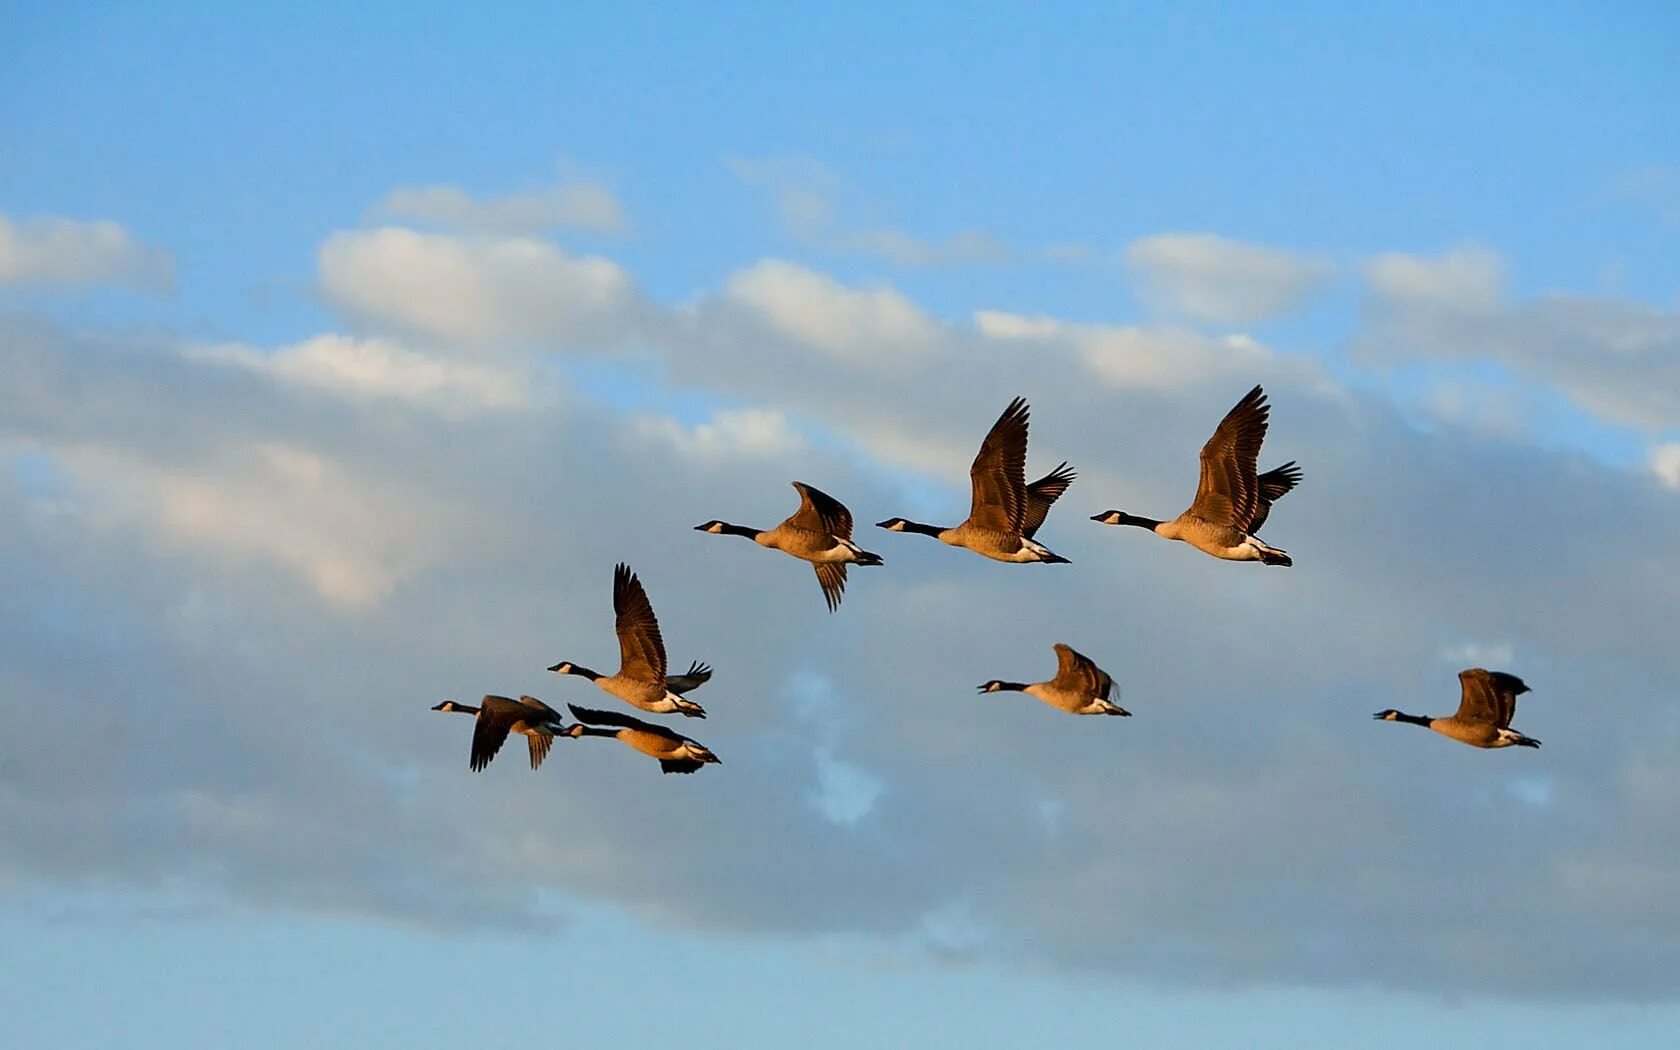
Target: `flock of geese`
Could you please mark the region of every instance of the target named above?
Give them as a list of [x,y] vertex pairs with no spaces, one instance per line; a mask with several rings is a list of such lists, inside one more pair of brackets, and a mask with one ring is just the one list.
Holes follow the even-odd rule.
[[[1258,384],[1227,413],[1200,452],[1200,479],[1191,506],[1172,520],[1162,520],[1111,510],[1092,516],[1100,524],[1137,526],[1224,560],[1291,566],[1291,556],[1257,537],[1274,504],[1301,482],[1302,472],[1293,461],[1258,474],[1258,455],[1267,432],[1270,406]],[[887,531],[922,534],[1001,562],[1054,564],[1068,561],[1034,539],[1051,509],[1077,476],[1065,461],[1030,485],[1025,481],[1029,409],[1020,397],[1013,399],[984,438],[971,468],[972,498],[968,519],[947,528],[893,516],[876,524]],[[478,707],[445,700],[432,709],[473,715],[476,721],[469,754],[472,771],[483,771],[513,732],[526,736],[532,770],[540,767],[555,737],[611,737],[658,761],[664,773],[691,773],[722,760],[702,744],[666,726],[617,712],[567,705],[574,723],[536,697],[485,695]],[[712,668],[696,661],[684,674],[669,674],[665,648],[654,609],[638,576],[623,563],[614,572],[613,601],[620,668],[608,676],[566,659],[547,670],[587,679],[604,692],[640,711],[705,719],[705,710],[686,695],[709,681]],[[853,542],[853,516],[842,503],[811,485],[795,481],[801,504],[790,517],[767,531],[713,519],[694,528],[702,532],[743,537],[811,564],[830,612],[838,609],[847,583],[847,566],[879,566],[884,560]],[[1460,673],[1461,701],[1454,716],[1432,717],[1385,710],[1373,717],[1423,726],[1476,748],[1539,747],[1540,742],[1509,728],[1518,696],[1530,688],[1514,675],[1472,667]],[[1031,684],[993,679],[978,687],[980,692],[1019,691],[1069,714],[1130,716],[1112,700],[1114,680],[1092,660],[1063,643],[1054,644],[1058,667],[1051,679]]]

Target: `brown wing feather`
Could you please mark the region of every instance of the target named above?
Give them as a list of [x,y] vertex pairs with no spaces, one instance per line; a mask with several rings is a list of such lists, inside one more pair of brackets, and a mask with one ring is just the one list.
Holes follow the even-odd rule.
[[1253,516],[1247,530],[1251,534],[1258,533],[1268,518],[1272,504],[1293,489],[1302,478],[1302,471],[1292,461],[1257,477],[1258,495]]
[[849,510],[837,500],[818,489],[798,481],[791,483],[802,496],[801,507],[784,523],[799,528],[827,533],[839,538],[850,539],[852,534],[853,520]]
[[1502,725],[1502,705],[1492,674],[1480,667],[1463,670],[1459,675],[1461,686],[1461,702],[1455,716],[1462,721]]
[[830,612],[836,611],[842,599],[847,577],[845,563],[816,563],[814,569]]
[[1027,486],[1026,491],[1026,509],[1022,524],[1022,535],[1031,539],[1044,522],[1053,504],[1067,489],[1077,475],[1065,461],[1050,473]]
[[1017,397],[1008,406],[987,434],[971,467],[972,498],[969,522],[978,527],[1017,535],[1021,534],[1026,508],[1024,472],[1028,439],[1028,408],[1024,399]]
[[1062,643],[1056,643],[1054,647],[1059,661],[1055,683],[1066,688],[1077,689],[1086,694],[1106,699],[1113,681],[1093,661]]
[[524,715],[525,709],[519,702],[506,697],[485,694],[481,702],[480,711],[476,718],[470,753],[470,768],[475,772],[482,771],[500,750],[508,735],[512,724]]
[[544,731],[527,735],[531,768],[534,770],[538,769],[548,754],[554,738],[551,733]]
[[667,668],[666,651],[652,606],[639,579],[626,565],[621,563],[615,568],[613,600],[616,617],[615,628],[621,649],[620,676],[663,685]]
[[1256,461],[1267,430],[1269,410],[1262,387],[1257,385],[1228,412],[1201,451],[1201,474],[1196,497],[1189,510],[1191,514],[1219,525],[1226,525],[1247,531],[1252,522],[1259,493],[1256,474]]

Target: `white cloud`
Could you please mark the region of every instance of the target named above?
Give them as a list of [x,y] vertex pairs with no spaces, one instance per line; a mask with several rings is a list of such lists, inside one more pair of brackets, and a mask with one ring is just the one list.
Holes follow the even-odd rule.
[[16,222],[0,214],[0,284],[71,284],[106,283],[143,291],[166,291],[172,282],[172,264],[167,252],[139,242],[125,229],[114,221],[79,221],[49,216]]
[[498,235],[537,234],[561,227],[576,227],[602,233],[618,232],[626,224],[620,203],[607,189],[587,182],[563,182],[553,186],[496,196],[475,197],[459,187],[444,185],[399,188],[387,196],[377,209],[385,215],[477,233]]
[[440,342],[473,345],[509,343],[556,345],[609,345],[622,339],[639,302],[629,276],[616,264],[595,256],[573,257],[548,242],[527,238],[453,237],[390,227],[337,233],[329,237],[319,252],[320,279],[326,295],[344,310],[367,321]]
[[1496,253],[1472,246],[1431,258],[1389,253],[1375,258],[1366,266],[1370,298],[1367,330],[1355,339],[1355,348],[1365,359],[1392,362],[1420,358],[1451,361],[1493,360],[1524,379],[1556,388],[1583,410],[1612,422],[1651,431],[1680,425],[1680,313],[1623,300],[1555,293],[1513,302],[1504,291],[1504,266]]
[[1478,666],[1494,670],[1510,670],[1515,662],[1515,648],[1510,642],[1489,643],[1473,641],[1467,641],[1459,644],[1443,648],[1440,655],[1443,661],[1458,668]]
[[278,442],[257,442],[218,450],[211,462],[188,468],[160,464],[114,449],[68,449],[59,454],[70,474],[116,498],[115,512],[141,518],[172,548],[236,560],[254,559],[273,563],[301,577],[323,601],[346,611],[367,613],[385,599],[402,579],[428,564],[437,552],[431,535],[437,522],[415,512],[392,486],[358,474],[332,458],[300,445]]
[[1650,454],[1651,469],[1663,483],[1671,488],[1680,489],[1680,443],[1665,443],[1654,447]]
[[967,264],[992,264],[1006,262],[1013,254],[1010,246],[994,235],[981,230],[965,230],[932,240],[895,227],[863,222],[850,217],[859,207],[847,201],[852,196],[844,180],[829,167],[807,157],[753,159],[736,157],[728,160],[729,169],[742,181],[770,190],[778,219],[786,233],[803,243],[830,252],[874,256],[900,266],[915,267]]
[[429,407],[448,415],[524,407],[528,402],[529,377],[507,368],[499,368],[424,355],[385,338],[360,339],[328,333],[268,353],[249,346],[228,344],[192,352],[202,359],[245,367],[288,382],[352,396],[395,399]]
[[1044,317],[1030,317],[998,311],[980,311],[974,316],[977,331],[990,339],[1059,342],[1072,347],[1089,369],[1115,387],[1178,390],[1213,378],[1247,376],[1283,368],[1298,372],[1300,368],[1246,335],[1207,336],[1187,329],[1077,324]]
[[1171,233],[1141,238],[1128,245],[1125,258],[1143,300],[1157,312],[1194,321],[1228,325],[1248,324],[1297,309],[1329,275],[1329,267],[1322,261],[1292,253],[1240,242],[1205,233]]
[[941,327],[902,294],[886,287],[863,290],[849,288],[828,276],[782,260],[766,260],[730,277],[724,297],[785,338],[819,350],[836,359],[864,362],[887,362],[901,356],[912,356],[932,350],[940,341]]
[[764,458],[780,456],[801,450],[805,445],[803,438],[791,428],[785,415],[773,410],[751,408],[717,411],[709,422],[687,428],[671,417],[638,416],[633,425],[643,438],[665,442],[685,455],[709,460],[738,456]]

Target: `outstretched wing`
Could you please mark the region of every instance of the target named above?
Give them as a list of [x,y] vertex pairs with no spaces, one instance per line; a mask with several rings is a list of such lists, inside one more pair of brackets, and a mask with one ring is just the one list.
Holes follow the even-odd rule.
[[531,767],[534,770],[538,769],[548,754],[553,741],[552,733],[544,731],[527,734]]
[[[1461,702],[1455,716],[1462,721],[1493,724],[1500,727],[1508,723],[1509,715],[1505,713],[1494,674],[1480,668],[1470,668],[1459,673],[1461,685]],[[1514,694],[1511,702],[1514,709]]]
[[1056,469],[1026,487],[1026,508],[1022,524],[1022,535],[1031,539],[1044,522],[1052,505],[1062,495],[1078,475],[1064,461]]
[[519,701],[527,707],[540,720],[546,720],[558,723],[562,721],[560,713],[536,697],[528,695],[521,695]]
[[666,675],[666,687],[668,691],[680,696],[708,682],[712,676],[712,670],[708,664],[694,661],[685,673],[678,675]]
[[476,718],[470,753],[470,768],[475,772],[482,771],[498,753],[509,734],[511,725],[523,715],[525,709],[519,702],[506,697],[485,694],[481,702],[480,710]]
[[842,599],[847,577],[845,563],[814,563],[814,569],[830,612],[836,611]]
[[826,533],[842,539],[851,539],[853,520],[849,510],[837,500],[817,489],[804,483],[795,481],[792,486],[801,493],[802,501],[800,508],[784,523],[798,528]]
[[1252,534],[1257,533],[1268,518],[1272,504],[1295,487],[1302,478],[1302,471],[1291,461],[1281,466],[1258,476],[1257,483],[1259,492],[1253,517],[1247,531]]
[[604,725],[650,732],[675,739],[682,739],[678,735],[662,726],[620,713],[595,709],[584,708],[569,704],[568,708],[576,720],[589,725]]
[[1021,534],[1027,511],[1024,476],[1028,437],[1028,407],[1023,398],[1014,398],[987,434],[971,467],[972,499],[969,520],[976,527],[1013,534]]
[[1253,520],[1259,491],[1256,473],[1257,457],[1267,431],[1269,409],[1263,389],[1258,384],[1228,412],[1201,451],[1201,474],[1196,496],[1190,508],[1191,514],[1218,525],[1226,525],[1248,532]]
[[691,774],[702,768],[704,763],[690,759],[660,759],[660,765],[663,773],[670,773]]
[[1498,700],[1499,714],[1498,726],[1508,728],[1515,712],[1517,697],[1521,694],[1532,690],[1519,677],[1502,672],[1487,672],[1491,686]]
[[640,681],[663,684],[667,667],[666,653],[655,614],[639,578],[623,563],[615,567],[613,600],[616,617],[615,628],[621,649],[620,675]]
[[1112,686],[1112,679],[1088,658],[1062,643],[1056,643],[1053,647],[1058,657],[1058,670],[1054,683],[1059,687],[1078,690],[1085,695],[1093,696],[1107,700]]

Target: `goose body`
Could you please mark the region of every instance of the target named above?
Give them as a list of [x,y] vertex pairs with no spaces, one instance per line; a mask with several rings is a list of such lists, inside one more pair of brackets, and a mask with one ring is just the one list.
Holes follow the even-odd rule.
[[1054,503],[1078,475],[1064,463],[1029,486],[1024,480],[1028,435],[1029,409],[1024,399],[1017,397],[1008,405],[985,437],[970,470],[972,495],[970,516],[956,526],[944,528],[897,517],[878,522],[876,526],[892,531],[929,535],[949,545],[964,548],[992,559],[1012,563],[1064,563],[1068,561],[1033,539]]
[[589,679],[599,688],[635,707],[655,713],[679,713],[689,717],[705,718],[704,708],[680,695],[710,678],[710,669],[694,665],[687,676],[678,676],[676,689],[667,675],[667,658],[656,616],[640,580],[627,565],[621,563],[615,567],[613,598],[616,634],[621,648],[620,670],[612,675],[604,675],[570,661],[561,661],[547,669],[556,673],[576,675]]
[[1054,708],[1074,715],[1097,715],[1130,716],[1130,712],[1109,701],[1113,686],[1113,679],[1092,661],[1063,643],[1056,643],[1053,648],[1058,658],[1058,671],[1052,680],[1034,683],[1021,683],[993,680],[978,687],[980,692],[1018,691],[1034,697]]
[[792,483],[801,496],[801,504],[797,511],[773,529],[759,530],[715,520],[696,526],[694,530],[719,535],[734,535],[749,538],[761,546],[777,550],[812,564],[830,612],[836,611],[841,601],[847,580],[847,565],[874,566],[883,564],[880,556],[862,549],[852,541],[853,519],[848,509],[838,501],[812,486],[797,481]]
[[512,731],[527,736],[531,768],[538,769],[549,751],[554,736],[563,729],[562,719],[558,712],[534,697],[523,696],[517,700],[499,695],[485,695],[477,707],[446,700],[431,708],[438,711],[463,713],[475,716],[476,722],[470,753],[470,768],[475,772],[482,771],[496,755]]
[[1195,498],[1189,509],[1172,520],[1159,520],[1112,510],[1093,516],[1093,520],[1110,525],[1130,525],[1148,529],[1163,538],[1182,541],[1218,559],[1240,561],[1258,561],[1268,565],[1293,565],[1287,552],[1262,542],[1255,534],[1269,515],[1271,504],[1299,483],[1302,473],[1292,461],[1263,475],[1257,475],[1257,457],[1268,427],[1269,408],[1263,388],[1257,385],[1228,412],[1201,451],[1201,474]]
[[1539,748],[1541,742],[1509,728],[1518,696],[1531,690],[1519,677],[1502,672],[1491,672],[1481,668],[1471,668],[1460,672],[1461,702],[1456,714],[1446,717],[1411,715],[1391,709],[1376,713],[1373,718],[1424,726],[1447,737],[1478,748],[1494,749],[1512,746]]
[[564,734],[575,738],[584,736],[615,737],[628,746],[659,761],[663,773],[692,773],[709,763],[722,764],[708,748],[667,728],[626,715],[568,705],[569,709],[578,722],[564,730]]

